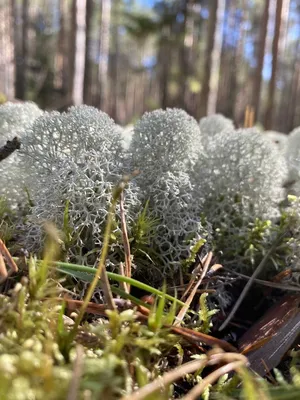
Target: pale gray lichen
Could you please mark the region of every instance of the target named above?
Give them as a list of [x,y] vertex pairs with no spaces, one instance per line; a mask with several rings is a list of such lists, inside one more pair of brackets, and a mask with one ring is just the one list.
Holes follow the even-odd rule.
[[277,206],[284,196],[284,191],[282,187],[287,175],[287,166],[283,155],[259,133],[251,132],[245,132],[237,130],[230,133],[226,132],[216,135],[214,140],[209,143],[205,153],[199,159],[192,173],[192,181],[196,186],[198,195],[205,200],[205,204],[210,205],[213,213],[217,200],[225,197],[228,205],[232,204],[234,197],[238,196],[244,210],[248,209],[257,216],[267,215],[269,219],[276,212]]
[[66,112],[62,113],[54,112],[48,113],[36,120],[30,130],[27,130],[22,149],[22,153],[27,164],[42,174],[51,172],[59,159],[70,158],[80,161],[82,153],[90,150],[94,150],[109,162],[120,163],[122,156],[122,147],[120,129],[109,116],[93,107],[87,106],[73,106]]
[[283,155],[278,151],[276,147],[260,134],[248,131],[234,131],[229,134],[226,132],[216,135],[214,140],[209,142],[205,153],[198,161],[191,177],[195,189],[194,197],[204,199],[203,212],[212,225],[214,240],[218,251],[222,252],[221,260],[234,260],[238,266],[240,261],[238,257],[246,239],[255,225],[256,218],[263,219],[275,219],[280,215],[279,206],[280,201],[284,199],[285,192],[282,186],[287,176],[287,166]]
[[[103,243],[104,230],[111,201],[113,188],[121,180],[120,168],[111,161],[104,159],[101,153],[92,150],[81,154],[81,163],[69,157],[58,161],[48,178],[47,185],[33,198],[35,205],[22,228],[24,245],[29,251],[40,251],[43,243],[43,225],[47,220],[55,223],[58,228],[65,232],[64,212],[68,201],[68,222],[72,235],[67,252],[67,256],[79,263],[86,263],[95,258],[95,251],[99,252]],[[125,205],[127,221],[129,229],[139,209],[140,204],[136,187],[132,182],[125,191]],[[114,236],[120,236],[120,224],[117,224],[113,232]],[[110,249],[113,253],[122,241],[113,243]],[[120,213],[117,206],[117,219]]]
[[39,109],[37,105],[31,102],[15,103],[8,102],[0,106],[0,146],[3,146],[7,140],[11,140],[14,136],[22,137],[28,127],[31,126],[35,119],[41,115],[42,115],[43,111]]
[[201,201],[193,196],[193,189],[188,174],[179,171],[174,173],[168,172],[158,177],[144,192],[144,200],[149,200],[149,207],[152,216],[156,218],[158,222],[155,231],[155,235],[153,239],[153,245],[158,249],[163,261],[161,271],[163,275],[170,277],[177,273],[180,264],[191,255],[191,250],[194,244],[201,239],[208,239],[209,230],[207,226],[205,230],[201,223]]
[[[38,108],[38,106],[31,102],[17,103],[12,103],[8,102],[0,106],[0,147],[4,145],[8,140],[12,140],[16,136],[21,139],[21,147],[23,144],[23,138],[26,132],[38,117],[42,115],[43,111]],[[1,179],[0,196],[4,196],[12,207],[16,207],[17,204],[23,202],[26,197],[25,187],[28,185],[28,175],[21,162],[19,151],[16,151],[0,163],[0,173]]]
[[298,127],[293,130],[288,136],[286,152],[286,156],[288,164],[289,172],[289,181],[292,182],[296,182],[300,180],[300,127]]
[[229,131],[233,131],[235,128],[232,120],[229,119],[225,117],[221,114],[216,114],[205,117],[201,118],[201,119],[199,123],[202,137],[203,137],[203,143],[205,146],[208,140],[213,140],[215,135],[220,133],[224,131],[224,130]]
[[179,109],[168,109],[164,110],[158,110],[151,112],[145,113],[135,126],[130,148],[133,168],[137,168],[141,171],[140,180],[145,186],[154,182],[157,177],[164,173],[171,173],[179,171],[187,172],[197,159],[202,148],[200,130],[196,120],[184,111]]
[[288,141],[288,136],[285,134],[280,132],[274,131],[265,131],[264,130],[263,135],[273,143],[276,145],[279,150],[280,151],[284,153],[286,152]]

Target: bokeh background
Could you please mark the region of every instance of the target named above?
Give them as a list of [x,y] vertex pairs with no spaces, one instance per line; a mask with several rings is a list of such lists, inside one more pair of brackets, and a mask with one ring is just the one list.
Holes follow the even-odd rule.
[[240,127],[244,124],[246,109],[250,110],[252,121],[267,129],[289,132],[300,123],[300,0],[40,0],[0,0],[0,102],[6,99],[32,100],[42,108],[64,110],[72,104],[89,104],[102,109],[122,125],[132,123],[147,110],[170,107],[180,107],[198,119],[208,114],[221,113],[230,118]]

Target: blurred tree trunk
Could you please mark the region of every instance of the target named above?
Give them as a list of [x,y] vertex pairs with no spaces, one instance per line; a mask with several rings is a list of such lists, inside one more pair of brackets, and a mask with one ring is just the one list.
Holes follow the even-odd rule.
[[244,57],[244,53],[247,31],[245,28],[244,22],[249,20],[249,14],[246,7],[247,6],[245,0],[241,0],[241,12],[237,19],[237,25],[240,25],[240,27],[236,44],[234,60],[232,69],[230,66],[230,59],[229,62],[229,67],[231,70],[231,77],[229,85],[233,86],[232,87],[232,92],[229,92],[229,104],[228,115],[238,126],[239,117],[236,106],[239,93],[242,85],[246,84],[246,82],[241,83],[240,80],[241,75],[243,75],[243,69],[245,68]]
[[223,113],[227,118],[235,119],[235,113],[237,98],[239,90],[239,78],[242,74],[244,49],[246,32],[243,22],[249,18],[246,7],[245,0],[234,1],[232,0],[228,0],[226,13],[227,17],[225,22],[227,26],[224,29],[224,43],[222,51],[221,61],[222,67],[220,73],[220,79],[218,91],[217,111]]
[[92,90],[93,78],[92,74],[93,68],[93,63],[91,59],[92,34],[93,23],[92,22],[95,9],[95,5],[94,0],[87,0],[86,9],[86,29],[85,52],[85,62],[84,77],[83,100],[84,104],[92,105],[93,101],[92,100]]
[[13,11],[12,2],[5,4],[1,4],[0,7],[0,70],[0,96],[4,94],[7,99],[11,100],[15,97],[14,82],[14,48],[12,19],[13,15]]
[[272,127],[274,108],[274,98],[275,94],[276,78],[278,59],[279,42],[280,38],[281,28],[281,24],[283,5],[283,0],[277,0],[276,9],[275,23],[274,36],[272,46],[272,69],[271,78],[269,83],[268,92],[267,102],[264,126],[266,130],[270,130]]
[[22,3],[21,13],[22,23],[22,29],[20,32],[18,22],[19,16],[18,9],[18,5],[17,1],[12,1],[14,20],[15,42],[16,45],[15,50],[16,75],[15,82],[15,87],[16,99],[24,100],[26,96],[26,71],[27,67],[28,45],[28,40],[27,36],[28,28],[28,12],[29,0],[23,0]]
[[188,11],[189,3],[194,0],[187,0],[182,3],[181,13],[183,20],[181,30],[180,44],[179,55],[179,85],[180,85],[178,93],[178,106],[185,110],[186,103],[187,85],[188,71],[189,73],[188,49],[186,37],[188,33],[187,31],[188,23]]
[[257,121],[259,111],[260,103],[260,99],[262,79],[262,75],[266,45],[267,33],[269,17],[270,0],[265,0],[264,9],[260,26],[260,32],[258,46],[258,50],[257,61],[254,76],[252,96],[252,106],[254,110],[255,114],[255,118]]
[[168,38],[167,34],[163,34],[160,39],[158,47],[158,55],[159,77],[160,101],[160,107],[164,109],[168,106],[168,88],[170,68],[170,47],[168,42]]
[[[287,126],[287,132],[292,131],[295,127],[299,125],[300,121],[300,105],[299,107],[300,101],[300,64],[299,53],[295,53],[298,54],[298,60],[296,60],[294,70],[291,87],[290,94],[288,101],[288,105]],[[298,41],[298,51],[300,50],[300,46]]]
[[111,8],[111,0],[102,0],[101,24],[100,31],[100,54],[98,74],[99,86],[100,86],[99,95],[100,99],[99,102],[99,106],[102,111],[107,111],[108,109],[109,82],[108,81],[108,68],[109,56],[110,42]]
[[[278,51],[279,55],[277,73],[277,80],[282,81],[282,88],[280,92],[280,98],[278,99],[277,110],[274,116],[273,123],[278,131],[286,132],[288,128],[289,122],[288,124],[289,102],[285,100],[288,99],[291,92],[290,84],[293,79],[293,74],[294,68],[292,68],[289,57],[287,44],[288,42],[288,24],[290,4],[290,0],[284,0],[283,3],[282,10],[281,29],[279,41],[279,45]],[[296,47],[294,55],[299,53]],[[297,63],[297,56],[295,62]]]
[[118,109],[118,105],[119,91],[118,93],[119,85],[119,81],[118,76],[119,72],[118,68],[119,54],[119,35],[120,13],[120,7],[121,5],[120,0],[114,0],[113,5],[112,13],[113,19],[111,24],[112,28],[110,52],[110,115],[115,121],[119,121]]
[[86,33],[85,29],[86,7],[86,0],[77,0],[76,26],[75,53],[75,64],[74,79],[73,96],[73,100],[75,105],[79,105],[83,103],[83,88],[84,78],[85,56],[85,39]]
[[195,0],[188,0],[183,3],[182,14],[184,18],[182,25],[182,29],[180,45],[180,66],[179,64],[180,72],[180,83],[178,105],[184,109],[188,112],[192,114],[195,112],[194,101],[191,101],[193,97],[190,89],[189,78],[193,77],[195,71],[194,64],[195,52],[194,43],[194,37],[195,21],[194,8]]
[[75,66],[76,46],[76,42],[77,20],[77,0],[71,0],[71,20],[69,37],[68,44],[68,81],[67,85],[68,89],[68,98],[70,99],[70,103],[73,104],[74,102],[73,98],[74,84]]
[[204,71],[202,83],[201,97],[201,101],[199,109],[199,117],[212,114],[216,112],[217,93],[218,91],[219,74],[222,44],[223,24],[225,8],[225,0],[211,0],[209,3],[209,17],[208,28],[207,45],[206,49]]
[[58,37],[58,51],[56,64],[57,66],[57,72],[60,78],[60,88],[66,105],[69,105],[70,101],[68,97],[69,87],[68,89],[69,76],[68,78],[69,64],[70,61],[68,55],[69,47],[68,38],[69,40],[68,31],[68,16],[69,12],[68,7],[68,2],[65,0],[60,0],[60,29]]

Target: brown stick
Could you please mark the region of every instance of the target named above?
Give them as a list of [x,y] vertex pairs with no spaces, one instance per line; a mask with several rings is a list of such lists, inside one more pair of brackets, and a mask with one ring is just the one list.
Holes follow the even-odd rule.
[[13,272],[17,272],[18,270],[18,268],[15,262],[9,252],[3,241],[0,238],[0,252],[4,258],[5,258],[6,262],[12,271]]
[[0,162],[2,161],[11,155],[15,150],[20,149],[21,144],[18,138],[16,137],[14,137],[12,141],[8,140],[4,146],[0,148]]

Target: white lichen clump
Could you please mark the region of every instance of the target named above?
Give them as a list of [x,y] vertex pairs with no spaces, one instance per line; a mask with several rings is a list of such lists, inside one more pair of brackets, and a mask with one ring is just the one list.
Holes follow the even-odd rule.
[[187,258],[191,255],[191,248],[195,243],[201,239],[207,239],[209,233],[203,227],[200,220],[201,214],[201,200],[193,197],[193,189],[188,174],[181,172],[167,172],[159,177],[145,192],[145,198],[149,200],[149,206],[153,217],[157,218],[158,223],[155,230],[154,244],[160,251],[161,256],[163,260],[163,271],[168,271],[168,275],[170,276],[178,271],[178,266]]
[[[30,102],[18,103],[12,103],[8,102],[0,106],[0,146],[4,146],[7,141],[17,137],[21,139],[21,147],[23,143],[23,138],[26,132],[38,117],[42,115],[43,111],[38,108],[35,104]],[[16,151],[0,163],[0,173],[1,179],[0,196],[5,196],[11,207],[15,208],[17,204],[23,201],[26,197],[25,189],[28,183],[27,180],[27,175],[21,164],[21,161],[19,151]]]
[[266,131],[262,134],[268,139],[274,144],[275,144],[280,151],[284,153],[286,152],[288,141],[288,136],[285,134],[280,132],[274,131]]
[[[95,255],[95,251],[100,252],[103,242],[103,236],[109,208],[111,201],[113,188],[117,185],[121,178],[119,166],[103,158],[102,154],[93,150],[81,153],[81,162],[68,158],[57,160],[57,164],[48,179],[47,185],[34,199],[35,204],[25,226],[23,226],[25,241],[24,246],[33,251],[40,251],[42,247],[42,236],[43,226],[46,221],[51,221],[66,234],[66,228],[64,219],[66,207],[68,207],[68,225],[72,238],[68,251],[68,256],[80,263],[87,262],[89,254]],[[138,199],[138,194],[133,184],[129,184],[126,190],[126,202],[125,206],[128,226],[130,228],[131,224],[139,209],[140,203]],[[114,234],[120,234],[119,224],[115,229]]]
[[11,140],[14,136],[21,137],[25,133],[29,126],[31,126],[35,119],[41,115],[42,115],[43,111],[39,109],[37,105],[33,103],[29,102],[19,103],[14,103],[8,102],[0,106],[0,146],[3,146],[7,140]]
[[289,172],[289,181],[292,182],[296,182],[300,180],[300,127],[298,127],[293,130],[288,136],[286,152],[286,156],[288,164]]
[[221,114],[216,114],[205,117],[202,118],[199,123],[202,136],[203,136],[203,144],[206,145],[206,143],[210,140],[214,140],[214,136],[226,130],[227,131],[233,131],[235,128],[233,122],[229,119],[225,117]]
[[282,187],[287,175],[287,167],[283,155],[267,140],[261,134],[248,131],[237,130],[230,133],[225,132],[215,136],[215,140],[209,142],[205,154],[199,159],[193,172],[192,178],[199,196],[205,200],[205,209],[210,207],[213,213],[219,200],[224,198],[228,206],[232,204],[233,198],[239,197],[240,206],[259,217],[267,216],[269,218],[276,214],[277,206],[284,196],[284,192]]
[[133,168],[138,168],[141,172],[141,179],[144,185],[154,182],[158,176],[164,173],[180,171],[187,172],[196,161],[202,148],[200,130],[196,120],[184,111],[179,109],[169,109],[165,110],[158,110],[151,112],[145,113],[135,126],[130,148]]
[[22,149],[22,153],[26,162],[37,170],[42,174],[51,172],[59,159],[71,158],[80,162],[81,154],[87,151],[94,150],[103,156],[108,162],[112,161],[119,163],[119,157],[122,151],[120,129],[109,116],[93,107],[85,106],[73,106],[65,113],[51,112],[36,120],[31,129],[27,131]]

